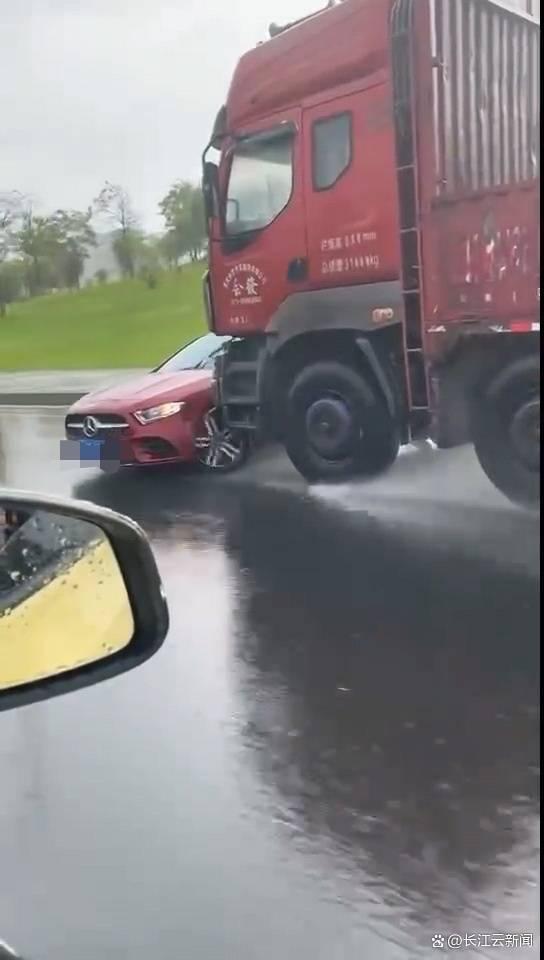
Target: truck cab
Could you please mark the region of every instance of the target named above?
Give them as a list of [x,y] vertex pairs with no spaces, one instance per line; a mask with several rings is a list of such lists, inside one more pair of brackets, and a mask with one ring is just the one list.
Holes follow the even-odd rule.
[[[539,337],[539,93],[539,23],[533,15],[496,0],[468,0],[460,5],[449,0],[345,0],[283,29],[240,59],[209,145],[219,151],[216,164],[205,154],[204,185],[208,215],[210,262],[206,291],[210,328],[235,338],[217,373],[224,418],[233,428],[268,431],[283,441],[294,464],[311,481],[382,471],[394,460],[400,443],[430,433],[442,447],[473,440],[489,477],[513,499],[533,500],[540,481],[526,459],[535,460],[535,360]],[[521,397],[520,406],[507,400],[507,422],[489,424],[489,407],[496,422],[496,380],[511,363],[522,366],[505,391]],[[509,479],[491,463],[507,451]],[[495,433],[492,453],[484,447],[490,430]],[[515,482],[510,475],[512,460],[517,459]]]

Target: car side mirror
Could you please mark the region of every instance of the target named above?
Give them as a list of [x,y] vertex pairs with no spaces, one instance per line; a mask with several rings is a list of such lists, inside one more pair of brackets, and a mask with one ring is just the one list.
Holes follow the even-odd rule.
[[24,960],[19,954],[16,954],[14,950],[4,942],[0,940],[0,960]]
[[160,578],[148,540],[136,523],[109,510],[71,500],[0,491],[0,711],[46,699],[106,680],[141,664],[159,649],[168,630],[168,611]]

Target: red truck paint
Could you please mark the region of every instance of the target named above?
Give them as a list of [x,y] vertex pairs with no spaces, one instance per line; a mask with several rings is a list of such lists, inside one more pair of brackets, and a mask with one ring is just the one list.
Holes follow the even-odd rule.
[[[325,16],[316,17],[248,53],[239,63],[227,99],[227,128],[235,132],[267,130],[283,122],[294,124],[299,132],[291,201],[274,223],[258,237],[245,256],[219,253],[218,244],[212,244],[211,272],[219,329],[237,334],[264,331],[271,316],[290,292],[286,279],[286,264],[298,258],[309,258],[308,278],[297,290],[397,278],[399,274],[398,225],[394,155],[394,130],[389,110],[391,94],[388,72],[388,16],[383,0],[373,0],[365,4],[344,3],[326,14],[331,23],[323,23]],[[314,192],[308,160],[312,151],[312,128],[315,121],[341,111],[352,112],[359,139],[368,137],[372,150],[353,150],[353,162],[332,190]],[[245,262],[259,271],[256,297],[234,295],[237,272]],[[229,167],[229,140],[223,149],[223,165]],[[332,31],[338,32],[338,43],[334,45]]]
[[[252,427],[263,414],[286,441],[287,450],[301,469],[290,424],[305,402],[304,373],[315,362],[332,361],[357,372],[381,407],[389,409],[383,428],[394,423],[403,441],[430,429],[441,447],[472,439],[489,477],[513,499],[533,500],[537,480],[529,478],[530,495],[504,474],[504,462],[495,471],[479,440],[495,429],[489,417],[502,417],[491,459],[499,457],[500,443],[511,460],[510,438],[511,396],[530,380],[531,432],[536,410],[534,358],[539,350],[539,22],[521,7],[495,0],[345,0],[290,27],[246,54],[237,66],[213,139],[222,152],[216,179],[217,212],[210,211],[210,324],[215,331],[237,337],[219,371],[220,392],[228,422]],[[291,149],[293,180],[283,185],[286,203],[271,221],[239,236],[227,236],[228,199],[238,162],[245,188],[256,189],[247,172],[258,155],[255,136],[273,144],[266,162],[284,168]],[[320,124],[344,117],[351,128],[345,163],[336,180],[320,189],[316,175]],[[239,224],[242,194],[231,200]],[[513,365],[508,387],[495,382]],[[528,356],[527,374],[520,373],[519,363]],[[483,409],[489,421],[484,430],[480,422]]]

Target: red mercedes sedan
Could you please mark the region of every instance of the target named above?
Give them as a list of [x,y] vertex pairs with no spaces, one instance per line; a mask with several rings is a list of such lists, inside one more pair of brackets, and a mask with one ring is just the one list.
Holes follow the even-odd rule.
[[191,342],[148,374],[109,388],[88,394],[71,406],[65,418],[66,439],[61,450],[61,457],[95,463],[106,469],[118,466],[163,464],[177,462],[196,462],[209,470],[226,472],[240,466],[247,458],[248,448],[245,436],[223,429],[219,411],[214,408],[213,387],[213,374],[216,358],[231,338],[208,334]]

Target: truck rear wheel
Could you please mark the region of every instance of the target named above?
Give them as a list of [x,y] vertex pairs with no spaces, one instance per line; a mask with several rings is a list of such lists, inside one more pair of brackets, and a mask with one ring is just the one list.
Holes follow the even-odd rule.
[[540,496],[540,362],[538,356],[522,357],[499,373],[491,382],[482,398],[474,405],[472,421],[472,435],[477,456],[484,471],[493,484],[513,502],[533,508],[539,506]]
[[396,459],[399,448],[398,430],[378,392],[353,368],[337,362],[319,362],[305,369],[296,377],[289,394],[285,433],[285,445],[290,459],[299,472],[310,482],[343,480],[353,476],[373,476],[387,469]]

